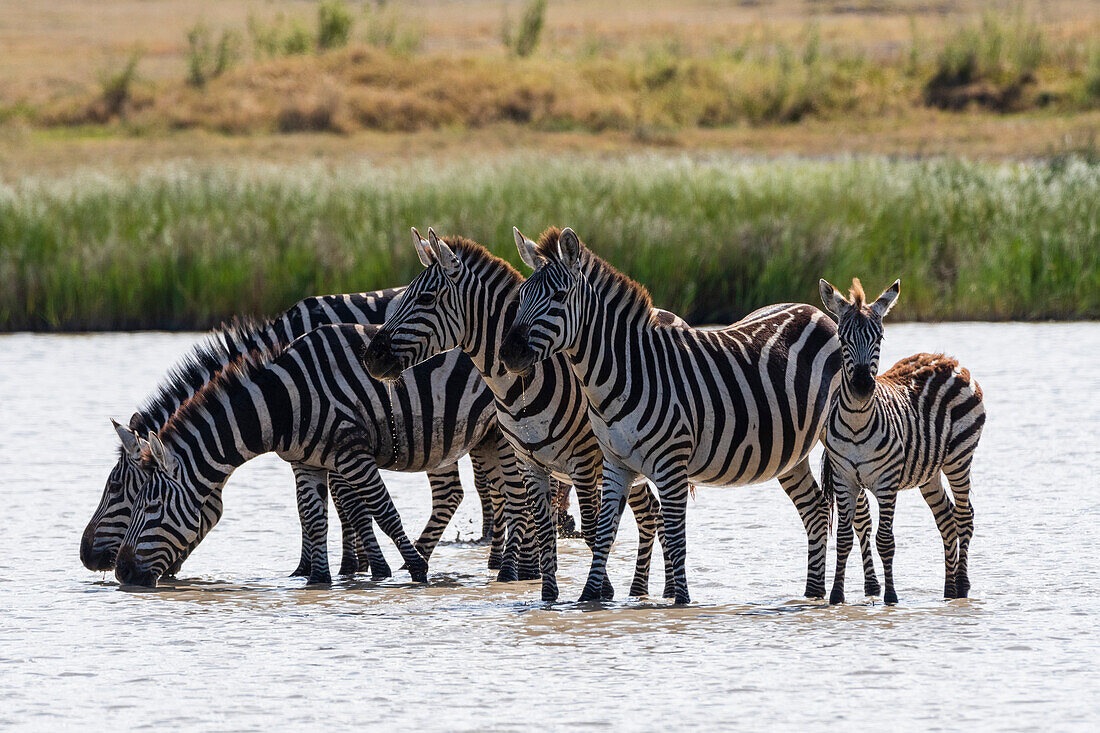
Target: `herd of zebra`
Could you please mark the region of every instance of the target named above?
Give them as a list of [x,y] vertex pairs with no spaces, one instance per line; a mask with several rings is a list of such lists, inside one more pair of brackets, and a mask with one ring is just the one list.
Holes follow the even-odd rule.
[[[365,293],[307,298],[273,320],[238,318],[207,335],[176,365],[126,425],[114,424],[122,445],[98,506],[81,539],[80,558],[89,570],[114,570],[120,583],[149,586],[174,573],[222,516],[222,488],[237,466],[271,451],[292,464],[302,531],[301,559],[295,574],[328,583],[327,510],[330,492],[343,529],[342,575],[368,569],[376,579],[392,575],[374,533],[374,523],[395,543],[414,582],[426,582],[429,558],[463,496],[455,462],[468,453],[473,465],[491,567],[501,582],[541,578],[543,601],[556,600],[557,517],[572,485],[579,507],[581,533],[593,556],[581,601],[613,597],[605,565],[628,502],[640,532],[630,596],[647,596],[654,540],[660,541],[664,563],[664,596],[688,604],[685,511],[694,485],[739,486],[777,479],[799,513],[808,539],[806,597],[825,597],[827,543],[836,511],[836,567],[830,601],[844,602],[844,569],[856,535],[860,543],[866,595],[878,595],[867,492],[875,494],[880,512],[875,542],[884,573],[883,601],[897,603],[892,574],[894,507],[897,491],[918,486],[934,514],[944,545],[946,599],[968,596],[967,555],[974,528],[968,474],[985,418],[981,390],[966,370],[944,355],[916,354],[877,376],[884,318],[900,293],[899,281],[869,303],[857,279],[846,297],[822,279],[821,298],[836,320],[808,304],[765,306],[726,328],[698,329],[653,305],[647,291],[586,248],[571,229],[549,228],[536,243],[514,230],[519,256],[535,272],[528,278],[481,246],[462,237],[412,236],[423,270],[407,287]],[[429,474],[432,514],[415,543],[407,535],[378,469]],[[825,448],[820,488],[810,470],[809,452],[820,439]]]

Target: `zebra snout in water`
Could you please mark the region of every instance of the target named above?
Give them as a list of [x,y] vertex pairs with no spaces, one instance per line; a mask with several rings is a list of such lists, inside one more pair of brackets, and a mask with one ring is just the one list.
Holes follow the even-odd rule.
[[875,379],[871,372],[869,364],[857,364],[854,369],[852,384],[853,391],[856,396],[861,398],[865,398],[869,397],[873,394],[875,386]]
[[363,360],[365,367],[370,376],[376,379],[395,379],[402,371],[397,357],[393,354],[391,336],[385,332],[378,332],[365,349]]
[[80,558],[83,565],[88,569],[94,571],[107,571],[113,569],[115,564],[115,553],[95,548],[96,525],[90,523],[83,533],[80,546]]
[[500,348],[499,355],[506,369],[515,373],[524,373],[530,370],[536,360],[535,354],[528,341],[529,329],[525,327],[513,327],[507,333]]
[[152,571],[139,568],[133,549],[130,545],[123,545],[118,554],[116,562],[115,573],[117,580],[123,585],[143,586],[152,588],[157,586],[157,574]]

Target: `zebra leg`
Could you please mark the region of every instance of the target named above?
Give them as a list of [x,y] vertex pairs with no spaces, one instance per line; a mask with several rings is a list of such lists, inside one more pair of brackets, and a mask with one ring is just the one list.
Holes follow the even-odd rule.
[[669,466],[668,471],[664,476],[654,477],[660,498],[661,511],[675,578],[675,603],[680,606],[690,603],[686,571],[686,509],[690,487],[685,463],[678,461]]
[[881,591],[881,587],[877,579],[875,571],[871,541],[872,523],[867,492],[861,489],[857,495],[854,523],[854,528],[859,543],[865,578],[865,596],[877,596]]
[[493,494],[493,487],[490,480],[490,466],[493,459],[492,453],[495,449],[495,443],[488,441],[483,441],[489,443],[490,452],[487,454],[476,447],[470,452],[470,456],[473,472],[475,489],[480,501],[482,513],[482,532],[478,542],[491,545],[495,542],[496,530],[496,503]]
[[344,507],[344,499],[332,491],[332,499],[341,522],[344,553],[339,575],[353,575],[370,567],[373,580],[381,580],[392,576],[392,572],[383,554],[373,529],[373,522],[366,523],[362,529],[357,529]]
[[[599,496],[598,476],[594,472],[586,475],[580,474],[571,476],[577,494],[581,517],[581,534],[590,550],[594,552],[596,543]],[[605,574],[601,598],[613,598],[614,590]],[[648,566],[647,568],[646,582],[648,586]]]
[[493,474],[499,474],[500,479],[497,485],[501,487],[504,500],[503,514],[507,535],[500,567],[497,577],[497,582],[513,582],[519,580],[518,561],[520,552],[527,528],[526,487],[523,480],[513,451],[501,434],[497,442],[497,464]]
[[[292,468],[295,478],[297,504],[302,531],[302,557],[308,560],[308,583],[327,583],[332,582],[328,564],[327,539],[328,526],[327,515],[328,492],[327,487],[327,470],[294,464]],[[299,570],[304,568],[300,562]],[[299,574],[297,569],[293,575]]]
[[[635,573],[629,592],[629,596],[638,597],[647,596],[649,592],[649,579],[654,539],[659,529],[663,531],[663,525],[659,517],[660,505],[650,488],[648,482],[634,484],[631,488],[628,500],[637,524],[639,537]],[[665,582],[665,597],[671,597],[674,590],[673,574],[666,563]],[[662,538],[662,547],[666,546]]]
[[853,528],[855,497],[855,492],[838,478],[835,481],[835,497],[837,504],[837,533],[836,563],[833,586],[830,596],[830,604],[839,604],[845,602],[844,581],[846,563],[853,546]]
[[534,529],[533,535],[536,539],[536,556],[540,558],[542,585],[541,600],[548,602],[557,601],[558,591],[556,576],[557,563],[556,556],[556,529],[551,504],[550,477],[541,471],[525,466],[525,476]]
[[372,457],[360,450],[353,450],[337,456],[337,472],[330,472],[330,482],[332,490],[342,495],[349,516],[361,534],[373,516],[383,531],[398,547],[414,582],[427,582],[427,562],[418,552],[405,533],[399,516]]
[[604,597],[606,582],[606,563],[617,532],[622,513],[626,504],[626,487],[630,486],[636,478],[636,474],[625,467],[608,461],[605,456],[603,472],[603,489],[598,516],[597,533],[592,562],[586,584],[579,600],[582,602],[599,600]]
[[[365,554],[359,535],[354,526],[347,516],[340,499],[333,493],[332,498],[341,527],[341,536],[342,554],[339,575],[349,576],[356,574],[360,568],[360,556]],[[326,491],[327,489],[327,471],[326,473]]]
[[970,584],[968,573],[968,552],[974,529],[973,521],[974,511],[969,497],[970,491],[970,481],[971,453],[963,460],[943,469],[955,500],[954,515],[958,541],[958,551],[955,578],[956,598],[968,598]]
[[551,491],[553,512],[555,516],[555,522],[559,538],[573,538],[577,536],[575,523],[568,511],[569,507],[569,497],[573,488],[572,484],[551,479]]
[[952,599],[956,597],[956,576],[958,545],[954,509],[943,487],[939,472],[937,472],[933,479],[920,487],[922,495],[932,512],[943,543],[945,568],[944,599]]
[[541,578],[538,526],[535,519],[533,508],[529,503],[526,512],[517,565],[517,577],[519,581],[535,580]]
[[892,523],[896,502],[896,492],[886,488],[886,490],[875,491],[879,501],[879,524],[876,536],[876,544],[884,572],[884,588],[883,600],[886,605],[895,605],[898,600],[894,587],[892,568],[892,562],[895,548],[893,534]]
[[778,477],[780,485],[794,504],[803,522],[807,537],[808,546],[807,575],[804,595],[809,598],[823,598],[825,594],[825,572],[829,523],[829,508],[823,500],[824,494],[819,488],[811,472],[808,459],[803,459],[788,472]]
[[457,463],[428,472],[432,499],[432,512],[415,546],[418,551],[425,559],[429,559],[463,498],[463,492]]

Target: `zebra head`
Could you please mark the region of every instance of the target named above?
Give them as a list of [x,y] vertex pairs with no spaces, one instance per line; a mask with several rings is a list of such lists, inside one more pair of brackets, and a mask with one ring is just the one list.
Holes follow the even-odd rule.
[[879,361],[881,343],[883,336],[883,320],[894,304],[900,292],[900,280],[897,280],[872,303],[867,304],[865,294],[859,279],[855,277],[849,296],[845,297],[833,286],[822,278],[819,283],[821,298],[826,308],[838,317],[838,332],[841,343],[845,378],[856,397],[867,399],[873,394]]
[[98,506],[82,535],[79,558],[85,567],[94,571],[106,571],[114,568],[116,557],[124,535],[129,525],[133,504],[144,481],[144,474],[139,465],[141,450],[137,431],[111,420],[121,442],[118,460],[109,475]]
[[147,442],[143,441],[141,467],[144,473],[144,483],[134,503],[131,522],[118,553],[115,570],[117,579],[123,584],[155,587],[159,579],[187,553],[199,537],[204,497],[210,493],[209,489],[199,492],[184,489],[185,477],[179,459],[167,449],[156,433],[151,433]]
[[537,245],[514,229],[517,247],[524,262],[536,271],[519,288],[519,306],[515,317],[501,345],[500,358],[508,370],[517,373],[527,373],[534,364],[571,347],[579,336],[577,313],[581,312],[584,287],[578,287],[584,280],[580,267],[582,246],[576,234],[568,227],[559,233],[554,228],[543,235],[543,242]]
[[392,307],[385,323],[373,337],[364,354],[364,364],[369,374],[376,379],[393,380],[403,371],[437,354],[459,346],[463,337],[466,319],[462,317],[458,299],[459,289],[471,287],[474,283],[466,282],[464,265],[454,251],[429,228],[428,239],[423,239],[414,227],[412,231],[415,249],[425,269],[411,283]]

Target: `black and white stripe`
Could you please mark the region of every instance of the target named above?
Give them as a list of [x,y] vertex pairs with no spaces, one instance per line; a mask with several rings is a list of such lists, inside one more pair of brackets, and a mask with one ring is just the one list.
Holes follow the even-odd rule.
[[[944,547],[945,569],[944,598],[968,597],[968,550],[973,531],[973,509],[969,500],[971,463],[985,420],[981,388],[956,361],[940,354],[917,354],[902,360],[881,376],[877,376],[884,319],[901,291],[898,280],[875,301],[867,305],[861,284],[856,279],[848,299],[826,281],[820,280],[822,302],[838,317],[843,359],[842,383],[829,413],[825,437],[826,469],[832,480],[822,479],[827,491],[834,492],[839,510],[836,574],[830,600],[836,604],[844,601],[844,569],[851,546],[852,498],[861,488],[873,492],[879,501],[879,528],[875,539],[884,570],[884,602],[897,603],[892,572],[894,550],[893,521],[897,492],[918,486],[934,515]],[[942,486],[941,475],[946,477],[954,498],[953,504]]]
[[[371,374],[380,378],[395,378],[402,370],[447,350],[459,348],[470,357],[495,396],[499,425],[526,470],[528,496],[539,532],[543,577],[542,600],[557,599],[555,542],[548,482],[551,476],[575,485],[581,514],[582,534],[591,548],[595,546],[599,482],[604,458],[587,417],[588,405],[580,385],[563,354],[540,362],[521,377],[507,371],[498,359],[498,350],[516,309],[518,292],[523,279],[513,267],[472,241],[453,236],[441,241],[430,228],[427,241],[413,228],[414,244],[425,270],[416,277],[390,312],[386,322],[367,350],[366,365]],[[633,487],[629,500],[640,528],[638,557],[630,595],[648,595],[649,571],[654,535],[664,533],[658,517],[659,506],[644,480]],[[672,593],[672,575],[666,567],[666,592]],[[664,311],[658,316],[672,323],[679,319]],[[612,595],[609,583],[604,595]]]
[[[182,406],[149,441],[142,455],[142,466],[149,474],[118,556],[116,574],[121,582],[152,585],[198,537],[203,506],[210,496],[217,496],[235,468],[256,455],[270,451],[298,464],[328,471],[331,490],[343,504],[356,530],[363,530],[374,519],[399,548],[414,580],[425,580],[427,563],[407,537],[377,470],[422,471],[452,464],[473,448],[495,453],[494,471],[515,495],[523,493],[513,455],[497,429],[491,394],[467,357],[459,353],[443,355],[411,370],[397,384],[383,384],[367,376],[360,359],[376,327],[332,325],[316,328],[281,350],[257,350],[240,357]],[[324,526],[309,526],[305,531],[315,538]],[[312,562],[323,562],[316,550]]]
[[809,539],[807,596],[823,596],[828,510],[809,469],[807,457],[820,434],[840,369],[840,351],[834,323],[822,312],[808,305],[777,305],[759,310],[727,328],[711,331],[657,322],[648,293],[584,247],[571,229],[549,230],[535,248],[525,240],[519,244],[523,258],[538,265],[521,287],[519,309],[499,354],[508,369],[521,373],[554,354],[565,353],[588,399],[590,420],[604,454],[603,491],[595,556],[581,600],[600,599],[608,555],[621,517],[623,490],[641,474],[657,486],[676,580],[675,602],[688,603],[685,513],[691,484],[744,485],[778,478],[801,515]]
[[[245,326],[244,322],[230,322],[202,339],[168,374],[155,393],[134,414],[127,429],[115,426],[123,443],[96,510],[83,533],[80,552],[82,562],[91,570],[112,570],[123,535],[129,525],[132,503],[144,476],[138,467],[138,447],[133,435],[144,437],[160,428],[176,409],[241,354],[256,348],[280,348],[320,324],[346,322],[370,324],[384,322],[386,309],[403,289],[390,289],[365,293],[309,297],[297,303],[259,332]],[[463,495],[456,467],[443,467],[428,474],[433,490],[433,514],[418,543],[425,547],[435,547],[440,525],[445,525]],[[334,500],[343,525],[343,554],[340,573],[351,574],[369,563],[376,578],[390,575],[372,532],[362,541],[343,515],[342,506]],[[318,519],[308,515],[327,510],[327,475],[294,464],[299,512],[304,524]],[[314,573],[307,559],[315,553],[303,531],[301,561],[293,574],[309,576],[314,583],[327,580],[327,564]],[[494,518],[490,487],[482,482],[477,485],[483,508],[483,536],[491,533]],[[220,503],[206,507],[198,540],[219,520],[221,512]],[[503,537],[499,532],[494,536],[494,556],[499,558]],[[486,475],[488,467],[475,466],[475,477]],[[179,566],[168,569],[168,574],[174,574]]]

